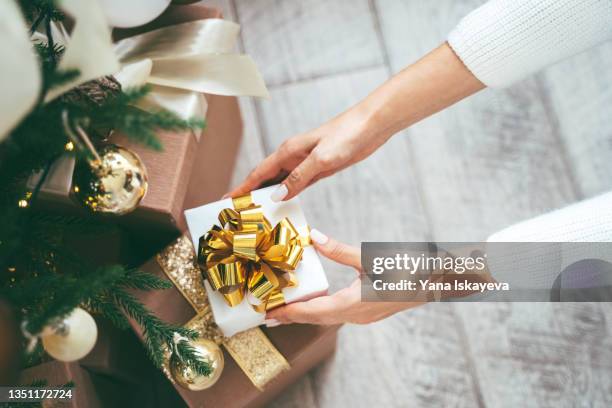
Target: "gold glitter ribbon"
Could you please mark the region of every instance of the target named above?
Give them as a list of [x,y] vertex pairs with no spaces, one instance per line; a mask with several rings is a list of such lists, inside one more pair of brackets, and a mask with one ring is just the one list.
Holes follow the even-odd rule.
[[[215,323],[199,268],[195,259],[195,253],[193,245],[188,237],[182,236],[155,257],[160,267],[194,309],[197,315],[183,326],[197,331],[201,337],[209,339],[223,345],[245,374],[258,389],[262,390],[265,385],[283,371],[289,369],[289,364],[285,358],[258,327],[237,334],[229,338],[225,338]],[[167,377],[174,382],[167,366],[171,351],[167,350],[164,371]]]
[[288,218],[283,218],[274,228],[264,214],[260,206],[253,203],[251,193],[233,199],[233,208],[222,209],[218,217],[221,226],[215,225],[199,239],[198,263],[213,289],[221,294],[230,307],[240,304],[248,293],[258,300],[257,304],[250,303],[254,310],[261,313],[285,304],[282,288],[297,286],[298,282],[294,272],[302,258],[304,247],[309,245],[309,237],[301,236]]

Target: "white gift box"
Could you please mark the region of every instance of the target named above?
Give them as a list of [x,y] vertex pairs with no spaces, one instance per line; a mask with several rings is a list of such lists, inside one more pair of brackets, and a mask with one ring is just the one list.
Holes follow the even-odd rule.
[[[264,324],[265,314],[256,312],[246,298],[238,305],[231,307],[225,302],[222,295],[212,289],[206,280],[205,285],[214,317],[217,324],[225,336],[230,337],[237,333]],[[299,282],[296,287],[282,289],[286,303],[301,301],[325,294],[329,286],[322,264],[316,252],[311,245],[304,249],[302,260],[294,272]],[[264,214],[273,226],[285,217],[289,218],[300,234],[308,234],[308,229],[306,220],[297,198],[278,203],[273,202],[269,197],[277,186],[272,186],[251,192],[254,204],[261,205]],[[218,217],[220,211],[226,208],[233,208],[232,198],[228,198],[185,211],[186,220],[194,246],[197,250],[199,238],[208,232],[214,224],[219,224]]]

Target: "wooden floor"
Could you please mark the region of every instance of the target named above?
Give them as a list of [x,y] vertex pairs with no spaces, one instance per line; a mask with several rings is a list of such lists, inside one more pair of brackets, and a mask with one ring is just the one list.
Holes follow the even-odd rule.
[[[301,195],[310,224],[338,239],[355,244],[367,240],[483,240],[494,231],[518,221],[612,189],[612,44],[607,44],[555,66],[508,89],[483,92],[404,131],[366,161],[318,183]],[[272,406],[276,407],[571,407],[612,406],[612,305],[604,304],[431,304],[368,326],[347,326],[341,331],[337,354],[286,392]],[[479,0],[285,0],[207,0],[223,7],[226,17],[242,24],[241,49],[255,58],[271,91],[271,100],[242,100],[246,129],[240,160],[234,175],[235,184],[288,136],[313,128],[355,103],[386,79],[442,42],[459,19],[483,1]],[[324,263],[335,290],[352,280],[352,272],[328,262]]]

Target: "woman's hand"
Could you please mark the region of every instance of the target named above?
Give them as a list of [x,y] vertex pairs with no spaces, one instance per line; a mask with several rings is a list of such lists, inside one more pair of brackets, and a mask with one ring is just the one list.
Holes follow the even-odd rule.
[[352,108],[316,129],[290,138],[253,170],[242,184],[226,195],[233,197],[247,193],[270,181],[283,182],[272,195],[272,200],[279,201],[290,199],[311,184],[366,158],[398,131],[476,92],[484,87],[462,63],[447,44],[443,44],[414,64],[408,67],[390,79]]
[[315,247],[320,254],[332,260],[355,269],[357,277],[350,286],[337,292],[332,295],[319,297],[305,302],[298,302],[277,308],[267,313],[266,318],[266,326],[273,327],[281,324],[298,323],[303,323],[329,325],[344,323],[353,323],[364,324],[378,321],[398,312],[422,304],[415,302],[362,302],[360,289],[361,261],[360,249],[330,239],[320,232],[313,229],[311,233],[311,238]]
[[274,201],[288,200],[298,194],[308,186],[320,179],[331,175],[365,158],[383,144],[388,139],[373,133],[367,134],[366,119],[357,109],[345,113],[324,124],[320,127],[305,133],[294,136],[288,139],[273,153],[269,156],[252,171],[242,184],[228,194],[233,197],[247,193],[257,188],[267,181],[278,179],[284,180],[282,185],[271,195]]

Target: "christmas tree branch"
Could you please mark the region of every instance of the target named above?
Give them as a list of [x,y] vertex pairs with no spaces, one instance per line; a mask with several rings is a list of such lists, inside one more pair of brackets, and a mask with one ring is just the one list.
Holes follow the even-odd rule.
[[[22,10],[31,25],[31,30],[46,32],[48,42],[35,44],[41,67],[42,89],[37,104],[31,110],[0,144],[0,277],[0,294],[6,297],[28,320],[27,331],[36,334],[54,319],[64,317],[78,305],[99,312],[121,328],[129,327],[128,317],[135,320],[143,329],[147,350],[157,365],[161,366],[164,347],[172,347],[176,333],[188,339],[194,339],[197,332],[165,323],[151,313],[128,290],[153,290],[170,287],[170,282],[120,265],[95,266],[85,255],[72,247],[72,242],[83,234],[93,235],[116,228],[107,218],[54,216],[35,211],[37,192],[42,184],[41,180],[33,194],[27,182],[32,174],[46,168],[66,151],[65,146],[68,139],[62,120],[62,114],[67,113],[73,123],[79,123],[96,144],[107,136],[109,128],[119,131],[130,139],[158,150],[162,147],[156,135],[157,130],[183,130],[205,126],[203,120],[184,120],[167,111],[148,112],[134,107],[150,91],[146,86],[121,92],[118,87],[112,92],[102,92],[103,100],[94,100],[87,86],[81,86],[45,104],[45,97],[49,90],[74,79],[78,71],[58,71],[58,63],[64,50],[61,45],[54,44],[51,31],[51,21],[61,20],[65,16],[54,6],[58,3],[53,0],[18,0]],[[205,364],[199,360],[194,350],[187,344],[180,344],[181,357],[199,372],[206,370]],[[99,132],[103,128],[107,134]]]
[[168,289],[172,287],[172,283],[169,281],[156,276],[136,269],[137,270],[131,270],[124,278],[119,280],[118,284],[123,287],[128,288],[141,290],[145,291],[152,290]]
[[210,362],[203,360],[198,356],[197,352],[190,342],[184,340],[180,340],[176,345],[177,351],[176,349],[177,356],[181,361],[185,365],[191,367],[194,372],[198,375],[205,376],[210,376],[212,373],[212,368]]
[[199,119],[186,120],[180,118],[174,113],[163,110],[152,112],[145,111],[133,106],[150,92],[150,87],[144,86],[129,89],[114,98],[108,100],[96,109],[96,120],[95,125],[110,127],[124,134],[130,139],[160,151],[162,147],[156,135],[156,130],[184,130],[192,128],[204,128],[204,121]]
[[99,268],[92,273],[80,277],[72,275],[68,276],[57,274],[50,274],[25,281],[20,285],[16,285],[6,293],[7,297],[14,305],[26,308],[28,312],[28,324],[27,328],[30,333],[39,333],[45,325],[56,318],[60,318],[68,314],[78,306],[110,286],[125,274],[125,269],[117,264]]
[[89,300],[89,305],[93,311],[100,314],[106,318],[118,328],[124,330],[130,328],[129,322],[122,310],[114,301],[112,296],[110,296],[106,291]]
[[[164,345],[173,351],[175,334],[182,336],[188,339],[193,339],[197,338],[197,332],[180,326],[175,326],[164,322],[145,308],[133,295],[122,288],[115,288],[112,292],[115,303],[119,305],[125,312],[129,316],[137,322],[142,329],[146,349],[151,359],[158,368],[162,368],[164,361],[164,354],[162,345]],[[193,348],[187,348],[183,346],[184,353],[182,357],[186,362],[201,361],[198,357]],[[205,369],[201,366],[208,363],[202,362],[192,368],[202,370]]]

